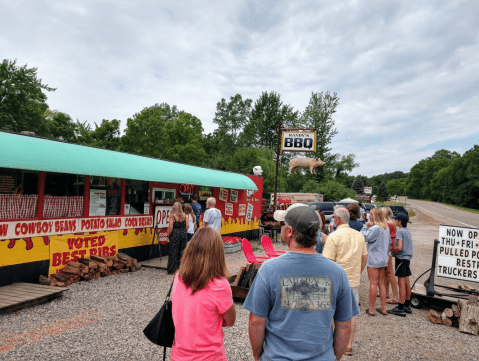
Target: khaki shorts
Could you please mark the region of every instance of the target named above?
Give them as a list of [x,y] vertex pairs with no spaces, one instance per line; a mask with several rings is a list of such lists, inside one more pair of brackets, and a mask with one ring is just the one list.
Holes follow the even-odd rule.
[[359,286],[355,287],[351,287],[351,289],[355,298],[356,301],[359,307],[360,304],[359,297]]

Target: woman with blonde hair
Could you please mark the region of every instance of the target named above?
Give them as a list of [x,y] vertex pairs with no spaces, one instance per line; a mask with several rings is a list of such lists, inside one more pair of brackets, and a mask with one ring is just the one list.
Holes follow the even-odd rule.
[[169,249],[167,270],[168,274],[172,274],[176,272],[179,266],[183,251],[185,249],[187,240],[186,216],[183,212],[182,207],[180,202],[175,202],[172,209],[169,219],[168,236],[169,234]]
[[186,204],[184,208],[184,211],[186,215],[187,233],[187,242],[190,241],[197,228],[196,217],[190,204]]
[[369,291],[369,299],[370,303],[369,308],[365,311],[371,316],[375,316],[375,307],[378,285],[380,295],[381,307],[376,310],[383,315],[387,315],[386,302],[386,297],[385,276],[388,263],[388,254],[390,242],[390,233],[382,212],[379,208],[371,209],[370,216],[370,221],[361,230],[367,244],[368,258],[366,265],[370,284]]
[[382,207],[381,210],[387,223],[390,232],[391,242],[388,254],[389,259],[386,274],[386,294],[389,295],[389,285],[391,285],[392,293],[393,294],[392,298],[386,300],[386,303],[391,304],[397,304],[399,301],[398,286],[395,275],[393,264],[393,258],[395,258],[391,256],[391,251],[393,251],[395,247],[395,241],[397,229],[396,228],[395,221],[391,218],[393,217],[393,213],[390,207]]
[[223,243],[220,233],[210,227],[201,227],[194,235],[185,250],[180,266],[179,271],[175,277],[172,295],[172,313],[175,326],[175,338],[172,348],[171,361],[216,360],[227,361],[224,343],[224,336],[222,327],[230,327],[234,325],[236,317],[231,288],[226,278],[227,270]]

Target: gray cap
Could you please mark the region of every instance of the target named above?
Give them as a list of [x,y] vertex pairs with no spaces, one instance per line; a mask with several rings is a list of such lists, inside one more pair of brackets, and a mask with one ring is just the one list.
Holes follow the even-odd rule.
[[278,221],[285,221],[295,230],[301,233],[305,234],[309,234],[311,227],[315,226],[319,227],[319,219],[318,215],[314,210],[307,206],[298,204],[294,204],[289,207],[286,211],[276,211],[274,215],[274,219]]

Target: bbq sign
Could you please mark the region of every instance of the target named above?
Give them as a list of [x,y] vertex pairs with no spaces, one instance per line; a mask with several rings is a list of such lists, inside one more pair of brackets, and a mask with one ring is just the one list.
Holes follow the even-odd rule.
[[288,131],[282,131],[282,137],[281,150],[284,151],[312,152],[316,152],[316,138],[317,136],[316,132]]
[[450,226],[441,225],[439,231],[438,257],[437,268],[437,275],[443,277],[475,282],[479,282],[479,229]]

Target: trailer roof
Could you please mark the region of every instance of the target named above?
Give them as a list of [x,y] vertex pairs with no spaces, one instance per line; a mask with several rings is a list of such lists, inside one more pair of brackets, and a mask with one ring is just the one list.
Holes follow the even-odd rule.
[[0,132],[0,167],[17,169],[64,173],[95,176],[100,176],[179,184],[183,183],[202,186],[221,187],[235,189],[257,190],[255,183],[247,176],[240,174],[216,170],[156,159],[114,151],[56,141],[42,138],[21,135],[5,132]]

